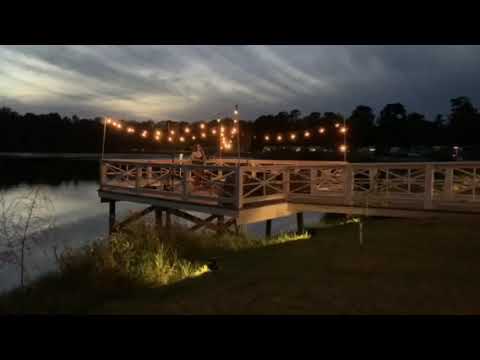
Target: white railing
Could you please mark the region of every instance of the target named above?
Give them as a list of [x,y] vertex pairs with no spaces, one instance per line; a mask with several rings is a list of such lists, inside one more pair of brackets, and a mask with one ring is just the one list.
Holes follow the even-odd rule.
[[246,206],[252,206],[273,201],[283,201],[312,203],[322,205],[339,205],[361,207],[396,208],[416,210],[421,209],[480,212],[480,162],[416,163],[358,163],[303,161],[296,161],[216,159],[208,161],[205,165],[193,165],[188,161],[154,160],[106,160],[102,162],[101,189],[113,191],[125,191],[146,196],[154,196],[197,203],[204,203],[240,209]]

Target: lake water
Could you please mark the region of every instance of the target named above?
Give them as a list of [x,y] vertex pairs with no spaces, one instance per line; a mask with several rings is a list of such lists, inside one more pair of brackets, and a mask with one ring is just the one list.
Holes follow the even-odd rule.
[[[55,226],[48,236],[35,244],[26,252],[27,274],[27,280],[32,279],[43,273],[55,270],[56,266],[54,248],[60,253],[66,248],[78,248],[107,234],[108,230],[108,204],[101,204],[97,193],[98,187],[98,162],[90,160],[58,160],[46,159],[12,160],[0,159],[0,182],[5,202],[8,203],[39,186],[50,201],[51,206],[48,210],[54,220]],[[20,276],[18,266],[0,261],[0,292],[4,291],[18,285]],[[272,233],[278,233],[296,230],[296,217],[292,216],[272,221]],[[117,204],[117,216],[120,220],[131,211],[142,209],[146,206],[131,203],[121,202]],[[247,232],[256,236],[264,236],[265,230],[265,223],[258,223],[245,226]],[[323,215],[316,213],[305,213],[304,218],[306,225],[319,222]],[[0,253],[5,250],[0,237]]]

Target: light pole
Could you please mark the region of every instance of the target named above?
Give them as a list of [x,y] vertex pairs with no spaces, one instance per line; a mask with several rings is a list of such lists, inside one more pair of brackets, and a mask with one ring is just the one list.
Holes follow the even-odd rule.
[[222,143],[221,142],[222,138],[221,125],[221,118],[219,113],[218,115],[219,117],[217,118],[218,128],[218,143],[219,149],[218,147],[219,155],[219,159],[221,159],[222,155],[221,151],[222,147]]
[[238,162],[240,162],[240,123],[238,117],[239,112],[238,111],[238,105],[235,105],[234,116],[234,124],[237,123],[237,127],[236,131],[237,135],[237,152]]
[[343,124],[344,142],[344,162],[348,161],[347,160],[347,153],[346,136],[347,131],[346,124],[346,120],[345,116],[343,120]]
[[108,122],[112,121],[108,118],[104,118],[103,138],[102,145],[102,150],[101,159],[103,162],[104,156],[105,144],[106,136],[107,122]]

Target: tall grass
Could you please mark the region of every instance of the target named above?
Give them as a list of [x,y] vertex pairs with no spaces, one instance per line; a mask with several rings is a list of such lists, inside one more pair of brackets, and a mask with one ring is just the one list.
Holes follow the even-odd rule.
[[0,312],[82,312],[96,306],[109,299],[129,296],[131,290],[158,287],[201,275],[209,271],[210,260],[229,252],[261,247],[309,238],[309,234],[284,234],[271,239],[259,239],[244,235],[218,235],[210,233],[193,233],[184,228],[177,226],[168,233],[160,231],[153,224],[146,221],[139,221],[122,231],[79,249],[66,251],[57,258],[59,269],[57,273],[49,274],[34,282],[24,291],[17,290],[0,297]]

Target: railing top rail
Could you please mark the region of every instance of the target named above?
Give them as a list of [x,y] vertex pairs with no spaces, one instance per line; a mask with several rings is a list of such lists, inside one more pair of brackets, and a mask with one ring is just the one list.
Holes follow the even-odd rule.
[[102,163],[107,164],[117,164],[137,166],[137,165],[146,166],[152,166],[159,165],[166,168],[174,168],[193,169],[214,170],[216,171],[221,170],[227,172],[235,171],[237,169],[234,167],[223,166],[213,165],[206,165],[186,163],[157,162],[138,161],[118,160],[113,161],[111,160],[103,160]]

